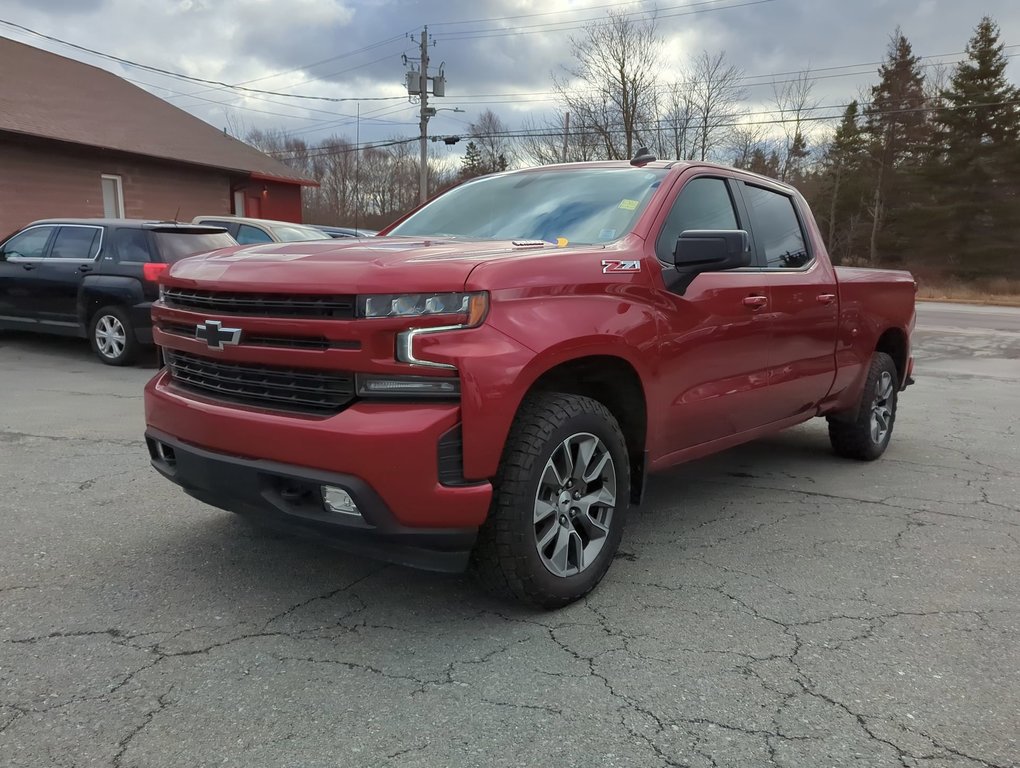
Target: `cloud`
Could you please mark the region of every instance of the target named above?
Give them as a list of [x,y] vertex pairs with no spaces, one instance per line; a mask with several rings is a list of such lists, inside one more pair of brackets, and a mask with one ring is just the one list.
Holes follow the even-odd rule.
[[[416,107],[401,98],[404,69],[401,56],[417,57],[417,36],[426,22],[437,43],[429,50],[434,67],[444,62],[448,96],[434,101],[436,107],[466,109],[462,115],[441,111],[432,122],[433,133],[459,133],[485,109],[492,109],[514,128],[526,115],[553,116],[561,111],[550,74],[570,62],[570,40],[585,20],[605,18],[607,0],[371,0],[14,0],[5,7],[4,18],[114,55],[202,78],[276,91],[335,98],[398,97],[390,101],[362,101],[361,140],[416,135]],[[922,0],[912,3],[883,0],[784,0],[724,9],[748,0],[721,0],[708,12],[690,14],[689,1],[663,0],[620,6],[625,13],[658,7],[660,32],[669,42],[665,50],[664,77],[701,50],[722,51],[749,75],[827,69],[815,83],[815,96],[825,103],[842,104],[874,80],[874,65],[846,71],[825,68],[880,61],[893,28],[900,24],[920,56],[962,51],[982,12],[999,20],[1006,44],[1020,44],[1020,4],[1012,0],[984,0],[980,10],[955,0]],[[218,126],[240,119],[250,126],[284,128],[312,140],[336,131],[353,135],[357,103],[300,100],[214,88],[117,65],[0,26],[2,34],[116,71]],[[775,77],[749,81],[752,104],[769,100]]]

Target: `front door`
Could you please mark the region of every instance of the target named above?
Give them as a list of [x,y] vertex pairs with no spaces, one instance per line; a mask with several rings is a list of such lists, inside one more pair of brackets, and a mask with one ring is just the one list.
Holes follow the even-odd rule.
[[[744,432],[763,424],[759,411],[761,394],[767,384],[769,326],[765,278],[760,269],[753,267],[698,275],[683,292],[662,289],[664,325],[660,330],[660,380],[668,396],[663,415],[666,423],[664,442],[657,451],[663,455]],[[656,242],[656,256],[672,270],[671,254],[681,232],[689,230],[747,230],[734,205],[732,182],[717,177],[699,176],[685,182],[662,226]]]
[[770,389],[767,398],[762,398],[762,411],[769,421],[778,421],[812,413],[831,388],[836,374],[835,355],[839,307],[835,273],[827,259],[818,257],[822,247],[820,243],[812,243],[804,223],[806,213],[800,212],[796,199],[782,190],[742,183],[739,188],[749,213],[769,290],[768,314],[771,321],[768,364]]
[[93,271],[101,244],[103,229],[95,226],[73,225],[61,225],[53,241],[48,255],[39,266],[40,294],[38,307],[40,321],[61,325],[78,325],[77,303],[80,287],[86,275]]
[[39,269],[48,250],[50,242],[57,228],[53,226],[41,225],[28,228],[12,237],[0,247],[0,318],[7,320],[35,320],[39,314],[39,297],[42,282]]

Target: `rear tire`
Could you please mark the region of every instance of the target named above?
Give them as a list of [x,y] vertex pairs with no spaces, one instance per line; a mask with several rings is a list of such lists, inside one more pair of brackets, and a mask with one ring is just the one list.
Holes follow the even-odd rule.
[[842,457],[866,461],[878,459],[885,451],[891,439],[896,416],[897,398],[899,387],[898,371],[893,360],[887,353],[876,352],[873,356],[855,419],[851,421],[837,415],[829,417],[828,422],[830,441],[835,452]]
[[522,405],[513,424],[494,485],[494,494],[488,518],[481,528],[470,565],[479,583],[491,593],[548,608],[562,607],[581,598],[597,585],[609,568],[620,543],[630,496],[630,466],[625,438],[615,418],[603,404],[584,396],[556,393],[538,393],[529,396]]
[[92,348],[99,360],[105,364],[115,366],[124,366],[133,362],[137,357],[140,345],[135,336],[134,329],[127,314],[122,308],[115,306],[104,306],[93,315],[89,325],[89,337]]

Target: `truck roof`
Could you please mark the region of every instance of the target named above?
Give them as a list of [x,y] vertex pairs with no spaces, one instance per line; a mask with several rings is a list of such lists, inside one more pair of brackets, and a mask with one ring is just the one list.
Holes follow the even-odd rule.
[[791,191],[795,190],[792,186],[777,179],[728,165],[704,161],[657,160],[635,166],[628,160],[612,160],[608,161],[585,161],[536,166],[502,172],[506,174],[525,173],[550,169],[589,168],[630,168],[635,167],[668,170],[672,169],[683,170],[689,168],[701,168],[739,174],[758,179],[770,185],[783,187]]

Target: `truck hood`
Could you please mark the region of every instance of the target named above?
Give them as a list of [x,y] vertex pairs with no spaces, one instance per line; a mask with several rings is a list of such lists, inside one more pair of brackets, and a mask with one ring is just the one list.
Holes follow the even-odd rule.
[[176,286],[232,291],[263,291],[305,293],[341,292],[347,294],[365,293],[455,291],[462,288],[471,272],[482,263],[564,250],[553,244],[530,241],[473,241],[392,237],[383,237],[340,242],[336,240],[293,243],[274,243],[221,250],[183,260],[173,265],[167,282]]

